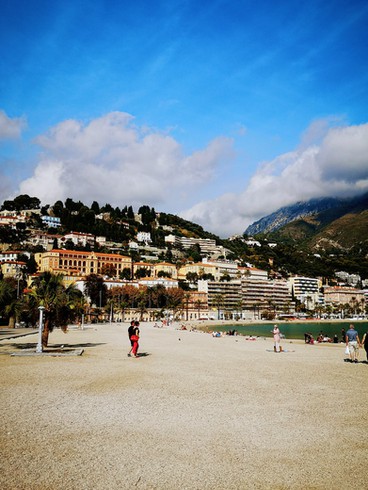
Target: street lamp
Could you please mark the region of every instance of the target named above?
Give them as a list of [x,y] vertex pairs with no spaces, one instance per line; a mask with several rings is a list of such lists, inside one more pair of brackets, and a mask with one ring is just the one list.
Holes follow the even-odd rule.
[[16,265],[16,273],[15,277],[17,280],[17,299],[19,298],[20,294],[20,280],[22,277],[21,273],[22,269],[20,265],[18,265],[20,264]]
[[42,341],[43,321],[43,313],[45,309],[45,307],[41,305],[38,308],[40,313],[39,316],[39,326],[38,339],[38,343],[36,349],[36,353],[42,353]]

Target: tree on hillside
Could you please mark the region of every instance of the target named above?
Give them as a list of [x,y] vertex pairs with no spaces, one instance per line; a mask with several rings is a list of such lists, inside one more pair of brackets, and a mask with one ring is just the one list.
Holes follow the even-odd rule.
[[2,204],[1,210],[17,211],[35,209],[39,209],[40,205],[40,200],[36,197],[31,197],[25,193],[24,195],[20,195],[13,200],[4,201],[3,206]]
[[91,206],[91,209],[95,214],[96,215],[100,214],[100,208],[99,204],[95,201],[94,200]]
[[60,201],[55,202],[55,203],[52,208],[52,213],[53,213],[55,217],[57,217],[61,218],[63,214],[64,207],[63,202],[59,200]]

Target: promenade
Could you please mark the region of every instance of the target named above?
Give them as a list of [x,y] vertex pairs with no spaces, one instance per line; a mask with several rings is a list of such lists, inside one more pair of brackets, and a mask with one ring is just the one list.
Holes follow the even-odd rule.
[[[364,361],[355,365],[344,362],[344,346],[339,344],[307,345],[300,341],[284,341],[285,353],[274,354],[272,339],[247,340],[243,337],[213,338],[210,334],[155,327],[150,324],[141,323],[141,358],[128,358],[129,344],[126,324],[87,325],[83,331],[72,327],[66,335],[58,330],[50,334],[49,346],[83,349],[83,355],[73,357],[13,356],[9,354],[36,347],[37,334],[0,341],[1,434],[0,487],[5,490],[62,490],[179,489],[359,489],[368,487],[366,467],[368,432],[367,392],[368,366]],[[365,360],[365,351],[360,352],[360,361]]]

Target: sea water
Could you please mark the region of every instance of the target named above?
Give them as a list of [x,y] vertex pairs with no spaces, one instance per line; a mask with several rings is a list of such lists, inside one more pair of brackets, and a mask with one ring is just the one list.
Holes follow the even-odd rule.
[[[315,340],[322,331],[323,335],[332,339],[336,334],[340,343],[342,340],[342,329],[348,330],[351,323],[352,323],[359,334],[360,340],[362,340],[363,334],[368,331],[368,322],[358,322],[354,323],[354,321],[338,322],[316,322],[306,321],[301,323],[283,322],[277,322],[281,333],[287,338],[292,339],[304,339],[304,334],[307,333],[312,334]],[[274,323],[252,324],[242,325],[234,323],[233,325],[218,325],[211,327],[211,330],[222,331],[226,332],[230,330],[236,330],[239,334],[243,335],[267,337],[271,337]]]

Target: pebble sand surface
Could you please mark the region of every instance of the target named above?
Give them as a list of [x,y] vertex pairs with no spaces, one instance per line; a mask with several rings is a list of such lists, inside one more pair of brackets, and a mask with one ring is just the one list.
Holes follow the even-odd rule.
[[[87,325],[84,330],[70,329],[67,335],[58,330],[50,334],[50,346],[63,344],[67,347],[84,348],[83,356],[66,357],[32,356],[11,357],[8,353],[37,344],[37,335],[0,341],[1,385],[1,429],[0,488],[5,489],[43,490],[156,489],[361,489],[368,487],[367,456],[368,452],[367,363],[352,364],[344,362],[344,345],[306,345],[299,341],[284,341],[284,348],[293,352],[274,354],[272,339],[247,340],[243,337],[214,338],[204,333],[155,328],[144,322],[141,326],[141,358],[127,358],[129,347],[126,324]],[[365,351],[360,352],[360,361],[365,360]]]

